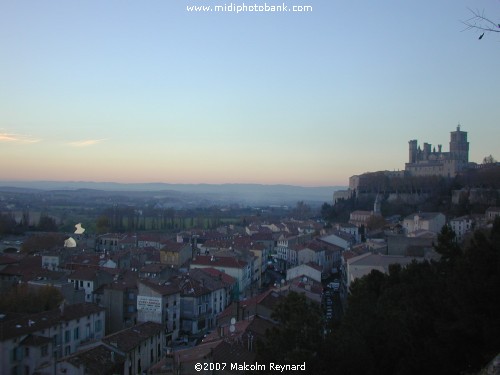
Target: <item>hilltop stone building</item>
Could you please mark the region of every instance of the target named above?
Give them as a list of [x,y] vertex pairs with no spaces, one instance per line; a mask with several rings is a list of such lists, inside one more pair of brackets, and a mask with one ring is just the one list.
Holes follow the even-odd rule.
[[453,177],[462,170],[468,167],[469,159],[469,143],[467,140],[467,132],[461,131],[459,124],[454,132],[450,133],[449,152],[442,152],[442,145],[438,145],[437,149],[428,143],[424,143],[422,149],[418,144],[417,140],[409,140],[409,162],[405,164],[405,170],[407,174],[414,176],[432,176]]

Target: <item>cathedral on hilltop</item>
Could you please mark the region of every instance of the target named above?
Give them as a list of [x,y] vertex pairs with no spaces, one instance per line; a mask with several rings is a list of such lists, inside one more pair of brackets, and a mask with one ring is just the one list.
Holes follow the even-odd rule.
[[456,130],[450,133],[449,152],[442,152],[442,145],[438,145],[437,149],[428,143],[424,143],[422,148],[418,145],[417,140],[413,140],[409,141],[409,162],[405,164],[405,170],[407,175],[416,176],[433,176],[452,177],[456,176],[459,172],[468,167],[469,161],[469,143],[467,140],[467,132],[461,131],[459,124]]

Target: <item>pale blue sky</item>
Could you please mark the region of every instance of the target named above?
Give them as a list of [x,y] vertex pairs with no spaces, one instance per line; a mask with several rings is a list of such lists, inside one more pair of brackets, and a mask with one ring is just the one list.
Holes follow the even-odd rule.
[[186,5],[225,5],[232,1],[212,0],[14,0],[0,0],[0,167],[2,180],[65,180],[194,183],[282,183],[310,186],[347,184],[349,176],[367,171],[404,169],[410,138],[442,145],[447,152],[450,132],[460,123],[469,134],[471,160],[479,162],[490,153],[499,160],[500,118],[500,33],[478,40],[479,32],[464,30],[460,21],[469,18],[468,6],[484,11],[499,21],[500,2],[495,0],[373,1],[300,0],[284,1],[288,5],[312,5],[311,13],[187,13]]

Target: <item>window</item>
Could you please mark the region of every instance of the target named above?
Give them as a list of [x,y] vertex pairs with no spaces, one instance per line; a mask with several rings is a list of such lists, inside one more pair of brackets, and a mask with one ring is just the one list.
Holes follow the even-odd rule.
[[65,347],[65,355],[67,356],[71,354],[71,345],[70,347],[69,345]]
[[90,288],[90,282],[87,282],[87,287]]
[[68,343],[71,339],[71,334],[70,330],[66,330],[65,333],[65,343]]
[[95,323],[95,332],[100,332],[102,328],[102,324],[101,320],[96,320]]
[[83,287],[83,282],[81,279],[80,283],[80,287]]
[[75,327],[77,328],[74,328],[73,335],[74,340],[78,340],[79,338],[79,327]]

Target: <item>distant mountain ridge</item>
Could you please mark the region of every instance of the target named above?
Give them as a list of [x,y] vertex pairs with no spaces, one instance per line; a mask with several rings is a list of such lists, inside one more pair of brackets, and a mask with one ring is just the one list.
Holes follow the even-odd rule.
[[333,198],[333,192],[347,187],[341,186],[311,187],[306,187],[291,185],[238,184],[181,184],[159,183],[126,183],[104,182],[70,181],[0,181],[0,190],[4,191],[35,190],[43,190],[47,191],[58,190],[93,190],[124,193],[144,192],[179,193],[200,196],[219,201],[276,204],[282,204],[299,201],[314,202],[330,202]]

